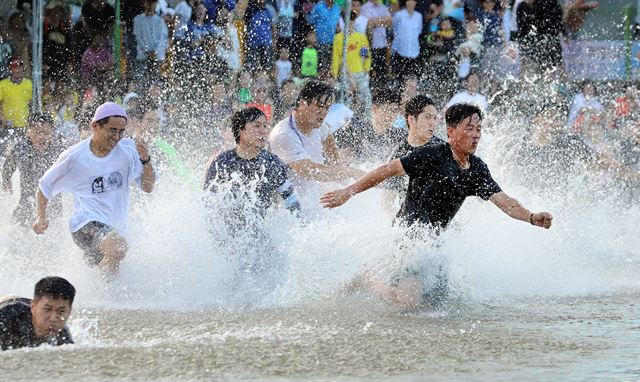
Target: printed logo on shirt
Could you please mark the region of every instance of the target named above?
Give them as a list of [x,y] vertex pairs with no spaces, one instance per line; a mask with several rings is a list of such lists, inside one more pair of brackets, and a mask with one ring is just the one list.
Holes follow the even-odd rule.
[[111,173],[108,177],[100,176],[97,177],[92,180],[92,194],[98,194],[121,188],[123,185],[123,174],[119,171]]

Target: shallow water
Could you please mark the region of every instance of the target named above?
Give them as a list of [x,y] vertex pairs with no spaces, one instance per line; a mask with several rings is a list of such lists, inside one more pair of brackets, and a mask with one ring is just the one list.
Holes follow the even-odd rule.
[[72,330],[84,334],[76,337],[78,344],[61,348],[43,348],[5,352],[0,355],[4,380],[142,379],[146,380],[201,379],[324,380],[592,380],[632,381],[640,377],[640,331],[637,293],[620,293],[615,295],[563,298],[498,299],[469,305],[461,312],[433,313],[403,313],[360,296],[289,308],[260,309],[234,313],[217,310],[180,312],[125,310],[80,310],[74,314]]
[[[128,236],[130,251],[116,280],[106,285],[95,270],[87,268],[71,239],[64,219],[53,220],[47,235],[36,237],[30,230],[10,224],[9,213],[17,201],[17,195],[0,194],[0,295],[31,295],[34,282],[49,273],[66,277],[79,289],[70,325],[76,344],[56,349],[44,348],[0,352],[0,372],[5,380],[149,380],[201,379],[334,380],[640,380],[640,205],[623,197],[623,192],[580,172],[566,180],[570,187],[542,191],[523,186],[507,152],[508,138],[487,134],[480,153],[503,188],[533,211],[548,210],[555,216],[554,227],[547,231],[510,219],[489,203],[469,198],[448,230],[439,239],[408,243],[404,232],[392,226],[393,208],[386,210],[379,189],[358,196],[341,208],[329,211],[318,208],[317,196],[323,189],[310,191],[303,201],[308,222],[304,225],[285,211],[277,211],[267,217],[264,225],[272,246],[254,242],[250,232],[229,232],[218,214],[208,218],[200,194],[165,172],[151,196],[135,192]],[[349,295],[344,292],[345,284],[366,269],[385,279],[401,268],[433,263],[447,265],[453,301],[440,311],[403,312],[366,294]],[[264,254],[266,248],[286,259],[284,277],[274,291],[248,288],[241,264]],[[215,200],[214,211],[224,208],[225,199]],[[194,165],[194,173],[202,174],[205,169]],[[265,275],[284,269],[263,269]]]

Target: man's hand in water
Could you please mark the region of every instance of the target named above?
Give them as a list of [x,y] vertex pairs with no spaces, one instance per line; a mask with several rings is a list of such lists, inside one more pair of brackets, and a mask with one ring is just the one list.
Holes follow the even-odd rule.
[[47,230],[48,226],[49,223],[47,218],[46,217],[38,216],[36,219],[35,223],[33,225],[33,229],[36,234],[42,234]]
[[531,223],[536,226],[542,227],[546,229],[549,229],[552,223],[553,218],[552,215],[546,212],[542,212],[540,213],[536,213],[531,216]]
[[340,190],[331,191],[324,194],[320,199],[321,202],[325,208],[333,208],[338,207],[342,205],[350,199],[353,195],[353,193],[346,189],[338,189]]

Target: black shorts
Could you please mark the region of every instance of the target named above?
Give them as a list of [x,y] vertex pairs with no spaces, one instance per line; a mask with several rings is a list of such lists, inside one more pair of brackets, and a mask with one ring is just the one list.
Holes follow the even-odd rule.
[[72,233],[72,236],[76,245],[84,251],[85,260],[89,265],[94,266],[98,265],[102,259],[104,255],[100,252],[99,247],[102,241],[109,233],[113,231],[113,228],[103,223],[95,221],[91,221],[77,231]]

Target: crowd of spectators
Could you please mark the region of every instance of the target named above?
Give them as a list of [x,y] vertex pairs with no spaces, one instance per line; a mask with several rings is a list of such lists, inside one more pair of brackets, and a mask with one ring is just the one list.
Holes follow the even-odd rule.
[[[161,129],[176,145],[210,152],[228,146],[231,141],[225,119],[241,107],[254,106],[263,111],[272,125],[287,116],[305,79],[317,79],[345,89],[346,98],[342,100],[355,114],[337,142],[341,148],[355,152],[378,153],[383,160],[391,131],[407,129],[401,111],[404,100],[420,93],[430,95],[442,109],[454,102],[473,102],[489,115],[518,117],[523,104],[535,104],[519,115],[521,122],[550,107],[558,110],[566,130],[576,134],[591,133],[585,140],[596,149],[633,166],[638,166],[640,104],[637,88],[612,85],[597,91],[599,84],[589,82],[571,84],[563,70],[562,43],[575,38],[588,12],[598,4],[581,0],[424,0],[352,0],[348,8],[344,0],[121,0],[120,28],[116,28],[115,8],[106,0],[87,0],[76,8],[60,0],[48,0],[45,7],[42,73],[43,81],[43,114],[52,117],[57,133],[70,143],[87,134],[88,122],[95,106],[106,100],[117,100],[128,110],[156,108]],[[31,2],[19,1],[0,24],[0,140],[24,137],[31,106]],[[392,114],[392,118],[376,116],[382,110]]]

